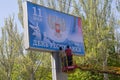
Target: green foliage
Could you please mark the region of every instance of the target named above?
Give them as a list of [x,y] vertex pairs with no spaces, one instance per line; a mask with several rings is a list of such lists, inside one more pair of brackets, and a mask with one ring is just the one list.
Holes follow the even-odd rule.
[[19,56],[21,48],[21,47],[17,45],[20,45],[22,40],[21,41],[21,37],[19,33],[18,34],[17,26],[14,22],[14,17],[10,17],[6,19],[5,22],[5,26],[1,28],[2,30],[2,37],[0,41],[0,46],[1,44],[0,49],[0,64],[1,68],[0,69],[1,69],[1,73],[2,73],[1,79],[3,78],[2,75],[3,77],[4,75],[4,79],[9,80],[13,79],[12,78],[13,71],[15,60],[15,58]]
[[111,54],[108,59],[108,65],[110,66],[114,66],[119,67],[120,65],[120,60],[119,62],[120,56],[120,55],[116,53],[112,54]]
[[[120,66],[120,60],[119,62],[120,57],[116,52],[115,54],[115,49],[114,47],[117,43],[114,32],[115,28],[113,27],[117,24],[115,24],[115,18],[111,11],[111,7],[112,1],[110,0],[104,0],[106,1],[100,0],[78,0],[76,3],[76,0],[57,0],[59,1],[53,0],[47,0],[47,3],[43,0],[32,0],[32,2],[44,5],[53,9],[61,11],[65,13],[68,13],[76,15],[82,18],[82,25],[85,47],[85,52],[86,52],[85,56],[79,57],[81,56],[74,56],[74,60],[75,60],[77,64],[90,64],[95,66],[108,66],[106,65],[113,66]],[[5,26],[1,28],[2,30],[2,37],[0,40],[0,80],[50,80],[52,79],[51,66],[50,54],[48,53],[33,51],[24,51],[23,42],[23,38],[22,34],[19,34],[17,27],[17,26],[14,22],[14,18],[10,17],[5,20]],[[71,80],[103,80],[105,76],[104,74],[94,73],[95,72],[82,71],[78,69],[73,73],[68,75],[68,79]],[[22,4],[23,0],[18,0],[19,7],[19,11],[18,16],[21,23],[23,26],[23,14],[22,16],[23,11]],[[106,77],[110,79],[108,80],[119,80],[120,76],[109,75]],[[70,5],[75,6],[71,8]]]
[[[113,55],[115,51],[114,47],[116,44],[116,42],[114,36],[114,26],[115,26],[114,22],[114,18],[111,11],[111,5],[112,1],[110,0],[104,0],[106,1],[99,0],[95,1],[91,0],[80,0],[76,2],[76,0],[63,0],[57,1],[51,0],[47,0],[47,1],[45,4],[43,0],[40,0],[39,4],[44,5],[53,9],[61,11],[67,13],[71,13],[78,16],[82,18],[82,26],[84,38],[85,48],[85,53],[86,51],[85,57],[75,57],[77,65],[78,64],[93,64],[96,66],[107,66],[107,63],[114,63],[113,61],[111,62],[112,59],[111,55],[112,53]],[[96,73],[95,72],[93,76],[92,73],[88,72],[82,72],[78,70],[75,73],[75,74],[70,75],[69,78],[71,80],[93,80],[91,79],[99,80],[103,79],[103,75],[101,75]],[[38,3],[38,1],[36,0],[32,0],[34,3]],[[73,9],[68,5],[72,4],[72,7]],[[21,8],[19,8],[21,12],[22,14],[22,12]],[[33,60],[32,57],[29,59]],[[80,76],[81,75],[83,75],[84,76]],[[79,76],[81,77],[79,79]],[[105,65],[102,64],[104,63]],[[21,4],[20,2],[19,4]],[[110,57],[111,59],[109,59]],[[59,5],[56,5],[57,4]]]
[[[85,49],[86,54],[85,57],[77,58],[78,59],[74,58],[77,60],[77,64],[88,64],[96,66],[107,66],[108,63],[114,63],[113,61],[111,62],[112,61],[108,58],[115,59],[111,55],[115,53],[115,46],[117,42],[116,41],[114,36],[115,36],[114,32],[115,26],[114,18],[112,14],[110,8],[111,10],[111,5],[112,1],[108,0],[104,1],[100,0],[95,1],[91,0],[86,0],[88,1],[82,0],[77,1],[79,2],[74,2],[74,5],[79,9],[79,7],[82,7],[83,14],[80,14],[79,10],[75,10],[74,9],[74,14],[80,16],[82,19],[82,25],[83,33],[84,37]],[[95,75],[90,77],[99,77],[101,76]],[[105,74],[104,77],[106,76]],[[86,78],[85,80],[87,80]],[[97,80],[96,78],[95,80]],[[77,5],[78,4],[80,5]],[[108,76],[107,77],[108,79]]]
[[102,75],[97,73],[85,71],[80,71],[82,70],[77,69],[75,73],[69,75],[69,80],[103,80]]

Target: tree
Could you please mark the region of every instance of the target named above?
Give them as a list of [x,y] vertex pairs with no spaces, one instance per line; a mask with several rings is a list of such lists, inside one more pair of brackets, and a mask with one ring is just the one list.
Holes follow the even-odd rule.
[[0,49],[0,63],[1,69],[0,67],[1,71],[0,72],[2,73],[0,78],[2,79],[11,80],[12,80],[12,75],[15,61],[16,57],[17,57],[19,56],[21,52],[20,49],[21,51],[21,45],[20,47],[21,43],[21,37],[18,31],[17,26],[14,22],[14,17],[10,17],[5,20],[5,25],[2,29],[2,36],[0,42],[0,46],[1,44]]
[[[46,2],[43,0],[32,0],[32,2],[40,4],[53,9],[58,10],[62,12],[70,14],[71,13],[78,16],[79,17],[83,18],[82,19],[84,40],[85,46],[85,50],[86,54],[84,58],[77,58],[77,62],[87,63],[88,64],[92,64],[96,66],[100,66],[103,67],[104,70],[106,65],[107,67],[109,59],[110,55],[115,53],[114,47],[116,43],[114,35],[114,27],[116,23],[115,22],[115,18],[113,13],[112,12],[111,8],[112,0],[104,0],[106,1],[100,0],[77,0],[79,1],[73,0],[57,0],[59,1],[53,0],[46,0]],[[94,74],[91,72],[92,73],[87,72],[89,73],[79,73],[81,74],[85,74],[85,76],[91,76],[83,79],[102,79],[101,77],[103,77],[102,75],[94,73],[95,74],[93,75],[90,74]],[[20,17],[19,18],[21,22],[23,24],[22,17],[21,13],[23,13],[21,3],[22,5],[22,1],[20,0],[19,1],[19,13]],[[109,79],[107,74],[102,74],[104,75],[104,80],[108,80]],[[75,77],[78,75],[74,74],[73,74],[71,78],[71,80],[74,79],[74,75]],[[28,56],[31,60],[35,58]],[[97,78],[97,76],[99,77],[101,78]],[[84,78],[80,78],[82,79]]]
[[120,43],[120,35],[119,37],[120,31],[119,33],[120,26],[119,28],[120,24],[120,14],[119,16],[120,10],[120,0],[116,0],[115,2],[114,0],[115,6],[114,14],[117,14],[115,15],[116,25],[115,33],[116,35],[116,39],[118,42],[118,44],[116,46],[116,50],[119,54],[120,52],[120,45],[119,47]]
[[116,0],[115,4],[116,2],[116,6],[115,6],[119,12],[120,10],[120,1],[118,0]]
[[[82,17],[83,26],[83,30],[85,46],[86,53],[85,60],[88,62],[86,63],[95,64],[96,62],[96,66],[101,66],[102,68],[102,65],[104,70],[106,65],[107,67],[108,56],[109,58],[110,53],[115,53],[114,47],[116,42],[115,43],[114,33],[115,21],[115,17],[113,15],[111,8],[112,0],[108,0],[104,1],[100,0],[94,1],[96,0],[79,0],[78,2],[74,3],[77,7],[78,10],[74,10],[74,15],[76,12],[78,16],[81,15]],[[108,80],[108,77],[105,73],[104,76],[104,80]],[[81,7],[81,10],[78,9]],[[82,13],[84,14],[79,14]]]

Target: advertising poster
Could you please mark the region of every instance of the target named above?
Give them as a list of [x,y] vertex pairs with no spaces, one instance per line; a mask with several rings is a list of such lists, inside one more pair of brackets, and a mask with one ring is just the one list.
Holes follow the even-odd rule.
[[65,49],[68,44],[72,50],[74,54],[83,55],[84,55],[84,47],[83,36],[82,31],[81,18],[70,15],[53,10],[36,4],[34,4],[30,2],[26,2],[26,8],[24,12],[24,16],[27,17],[24,19],[27,26],[24,26],[25,30],[26,35],[27,34],[26,38],[27,49],[36,49],[46,51],[58,51],[60,46],[61,47],[64,49]]

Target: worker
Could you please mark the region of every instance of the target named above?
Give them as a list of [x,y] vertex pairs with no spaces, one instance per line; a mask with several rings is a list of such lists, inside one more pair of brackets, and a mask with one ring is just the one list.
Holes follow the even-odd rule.
[[65,52],[62,48],[61,46],[59,49],[60,51],[60,55],[63,68],[64,67],[66,67],[67,63],[66,61],[66,59],[67,61]]
[[67,47],[65,51],[67,58],[68,66],[72,66],[73,62],[72,54],[72,50],[70,48],[68,44]]

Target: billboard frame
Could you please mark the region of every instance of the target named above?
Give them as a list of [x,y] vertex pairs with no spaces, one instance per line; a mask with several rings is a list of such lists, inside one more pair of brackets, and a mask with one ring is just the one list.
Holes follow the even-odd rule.
[[[24,18],[23,16],[24,26],[24,31],[25,29],[24,34],[24,39],[25,45],[25,49],[30,50],[44,51],[47,52],[45,51],[50,52],[57,52],[59,51],[55,51],[48,49],[44,49],[31,47],[29,41],[30,40],[29,37],[28,24],[28,15],[27,6],[27,2],[28,2],[35,5],[49,9],[53,11],[57,12],[71,16],[78,18],[80,18],[81,20],[81,26],[82,24],[82,20],[81,17],[80,17],[70,14],[65,13],[51,8],[46,7],[42,5],[33,3],[34,2],[26,1],[23,3],[23,14]],[[82,56],[80,55],[85,55],[85,48],[83,45],[84,49],[84,53],[82,54],[78,54],[78,55]],[[83,30],[82,32],[83,44],[84,44]],[[74,54],[77,55],[77,54],[78,53]],[[82,30],[82,27],[81,28]]]

